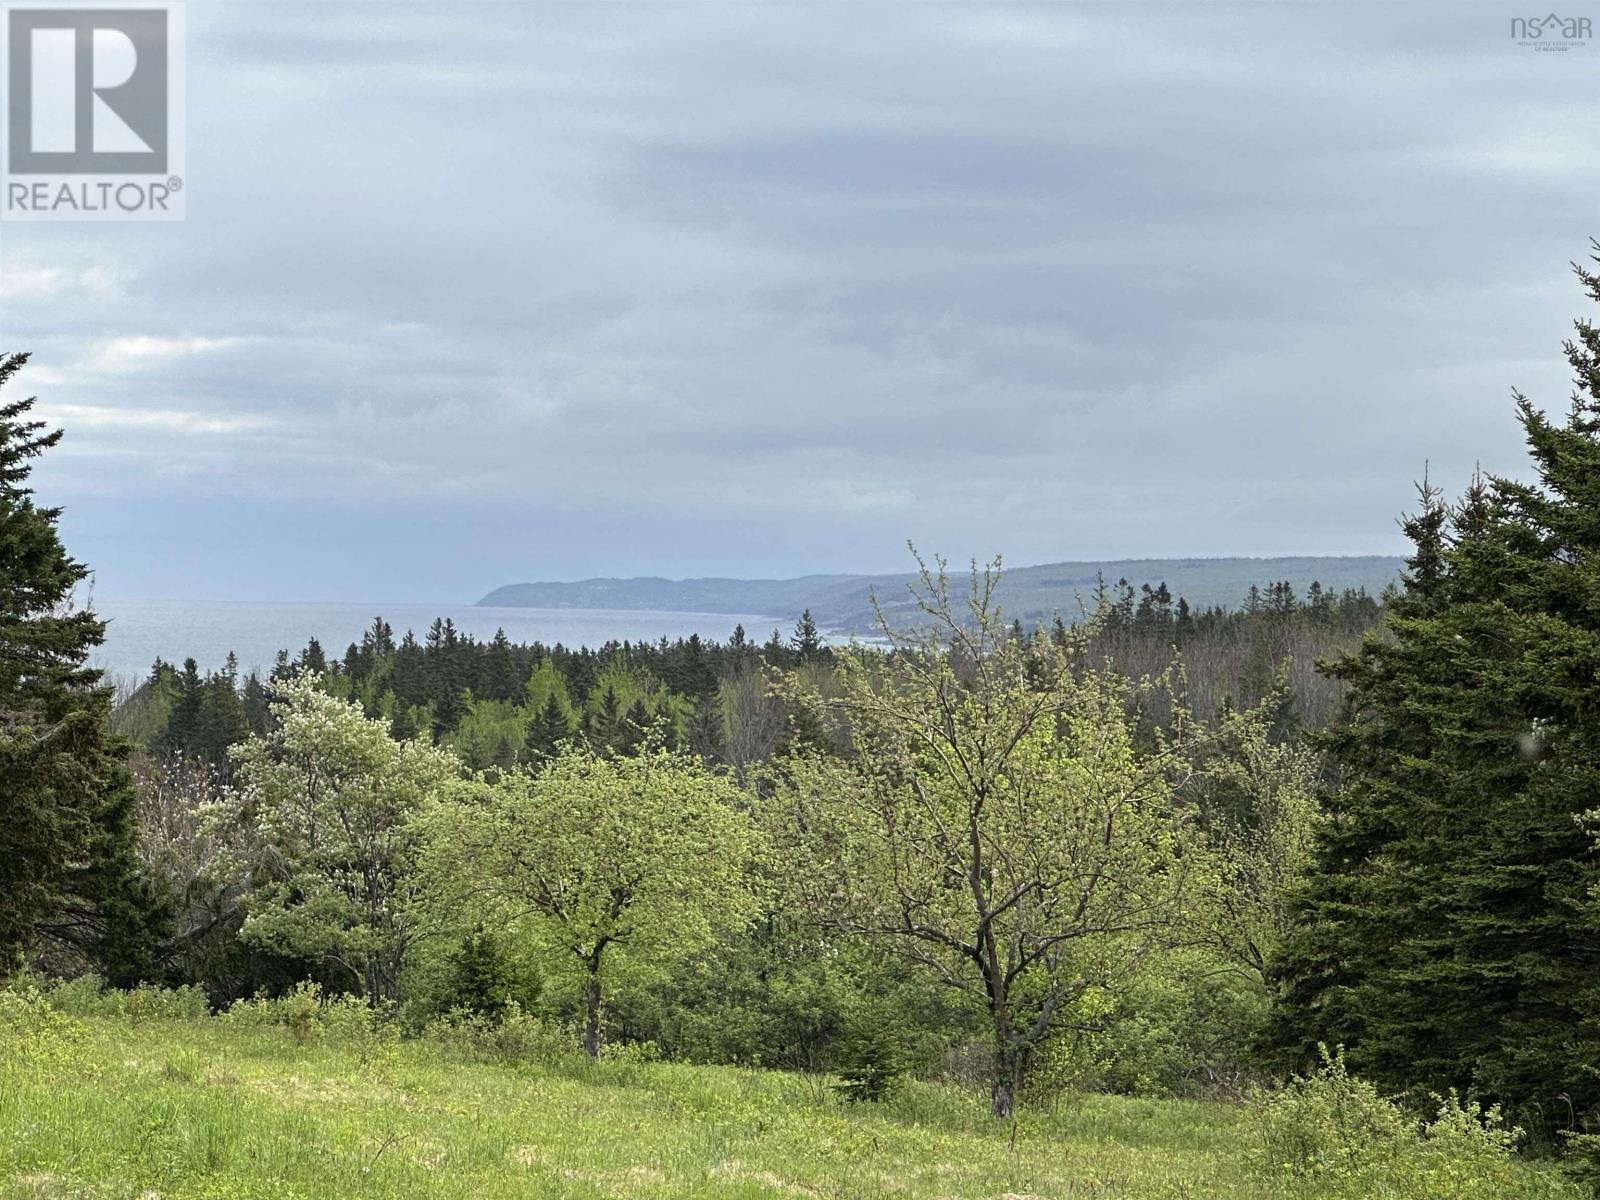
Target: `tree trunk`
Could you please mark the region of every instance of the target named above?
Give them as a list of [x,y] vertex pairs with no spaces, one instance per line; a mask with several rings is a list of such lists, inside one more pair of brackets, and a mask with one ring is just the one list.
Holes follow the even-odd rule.
[[991,1100],[991,1112],[995,1118],[1009,1118],[1013,1115],[1014,1107],[1013,1080],[1007,1075],[1003,1077],[997,1076],[992,1087]]
[[598,972],[598,964],[592,964],[586,980],[585,989],[585,1022],[582,1041],[584,1051],[591,1057],[598,1057],[600,1046],[601,987]]
[[1017,1051],[1008,1039],[1001,1036],[995,1048],[995,1071],[991,1093],[991,1111],[994,1118],[1012,1118],[1015,1105],[1015,1093],[1019,1084],[1019,1073],[1020,1059]]

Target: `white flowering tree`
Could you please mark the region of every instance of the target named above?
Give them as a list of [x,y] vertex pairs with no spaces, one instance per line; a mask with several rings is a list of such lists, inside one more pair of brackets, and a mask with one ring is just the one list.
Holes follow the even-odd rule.
[[239,784],[231,815],[247,832],[243,866],[252,879],[242,937],[277,952],[318,959],[347,972],[371,1003],[395,999],[405,955],[416,935],[412,898],[418,815],[461,772],[455,758],[422,741],[396,742],[383,722],[366,718],[359,707],[321,692],[313,676],[305,675],[279,685],[272,703],[273,731],[233,749]]

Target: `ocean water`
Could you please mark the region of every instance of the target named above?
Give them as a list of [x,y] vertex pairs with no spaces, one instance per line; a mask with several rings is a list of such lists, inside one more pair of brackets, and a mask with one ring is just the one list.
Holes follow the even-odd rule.
[[427,604],[181,601],[118,601],[95,597],[95,609],[108,623],[106,641],[92,660],[114,680],[131,680],[146,676],[157,656],[175,664],[193,656],[203,671],[221,666],[230,651],[237,655],[242,671],[270,669],[280,648],[295,655],[315,636],[330,659],[338,658],[380,614],[394,629],[397,642],[409,628],[421,640],[434,618],[451,618],[459,631],[487,641],[501,627],[512,642],[560,643],[568,647],[599,646],[610,640],[651,641],[698,635],[722,642],[742,623],[751,638],[763,642],[778,627],[787,635],[794,619],[748,614],[716,614],[628,610],[546,609],[479,607],[468,604]]

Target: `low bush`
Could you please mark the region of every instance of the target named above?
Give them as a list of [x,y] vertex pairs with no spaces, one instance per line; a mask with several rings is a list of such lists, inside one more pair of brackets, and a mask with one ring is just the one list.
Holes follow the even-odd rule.
[[1218,970],[1216,960],[1197,954],[1173,955],[1160,968],[1148,970],[1120,998],[1097,992],[1086,993],[1071,1016],[1077,1027],[1040,1046],[1030,1061],[1023,1092],[1032,1105],[1049,1107],[1057,1095],[1085,1092],[1239,1101],[1250,1078],[1240,1050],[1249,1044],[1266,1010],[1266,995],[1258,983],[1239,973]]
[[91,973],[50,986],[45,994],[50,1004],[59,1011],[79,1017],[104,1016],[120,1016],[136,1023],[142,1020],[196,1020],[209,1016],[210,1008],[205,994],[199,987],[187,986],[171,989],[145,984],[129,990],[107,988],[101,978]]
[[1322,1066],[1308,1076],[1295,1078],[1283,1089],[1259,1099],[1258,1118],[1265,1164],[1270,1171],[1297,1178],[1350,1175],[1395,1153],[1414,1133],[1416,1125],[1369,1083],[1348,1074],[1342,1047],[1330,1054],[1324,1046]]
[[229,1025],[256,1026],[279,1026],[285,1028],[297,1043],[308,1044],[319,1039],[324,1029],[322,1017],[326,1001],[318,984],[302,981],[281,997],[259,995],[252,999],[237,1001],[221,1014],[221,1019]]
[[833,1050],[833,1067],[840,1080],[835,1089],[846,1101],[879,1102],[891,1095],[908,1071],[911,1057],[905,1031],[894,1009],[862,996],[846,1009],[844,1029]]
[[528,1013],[515,1001],[509,1001],[498,1018],[459,1009],[435,1018],[427,1024],[423,1036],[428,1040],[475,1061],[510,1063],[530,1062],[570,1065],[580,1057],[576,1033]]
[[80,1065],[87,1033],[81,1021],[55,1008],[30,980],[22,980],[0,988],[0,1052],[7,1060],[38,1069]]
[[1348,1074],[1342,1048],[1330,1053],[1324,1046],[1322,1066],[1308,1076],[1295,1078],[1281,1091],[1258,1097],[1254,1117],[1260,1140],[1259,1168],[1274,1184],[1277,1194],[1332,1200],[1438,1200],[1524,1200],[1571,1195],[1557,1176],[1526,1171],[1514,1156],[1523,1131],[1504,1125],[1498,1108],[1484,1109],[1453,1094],[1441,1099],[1432,1120],[1419,1120],[1379,1093],[1371,1084]]

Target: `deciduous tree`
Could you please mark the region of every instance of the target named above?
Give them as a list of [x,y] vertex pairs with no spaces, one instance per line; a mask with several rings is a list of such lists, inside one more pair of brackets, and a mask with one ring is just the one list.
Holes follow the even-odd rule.
[[973,577],[964,609],[954,607],[942,562],[937,573],[923,567],[921,603],[927,634],[899,639],[887,660],[865,658],[847,667],[847,690],[835,710],[847,725],[854,752],[848,761],[816,757],[789,765],[787,796],[812,859],[801,871],[816,881],[816,908],[850,931],[891,940],[911,959],[983,1008],[993,1045],[992,1111],[1007,1116],[1033,1050],[1058,1031],[1093,1020],[1145,951],[1185,936],[1183,918],[1199,855],[1198,832],[1174,789],[1187,771],[1181,718],[1153,752],[1136,751],[1130,718],[1130,684],[1081,660],[1079,635],[1025,642],[1010,635],[993,600],[999,565]]
[[536,774],[513,772],[460,785],[454,802],[433,814],[423,863],[429,904],[487,928],[519,927],[554,966],[576,967],[582,991],[583,1048],[592,1056],[599,1053],[605,985],[619,957],[638,962],[667,962],[696,952],[720,934],[741,928],[756,909],[746,872],[757,842],[738,789],[688,756],[651,748],[631,757],[602,756],[585,748],[568,748]]
[[359,707],[323,693],[311,675],[280,682],[272,706],[275,726],[266,737],[246,742],[234,750],[238,794],[233,817],[253,834],[248,854],[237,865],[253,878],[242,935],[272,950],[319,959],[342,968],[373,1003],[395,999],[406,954],[416,935],[416,914],[410,902],[416,883],[417,816],[460,772],[454,758],[422,741],[395,742],[382,721],[365,718]]

